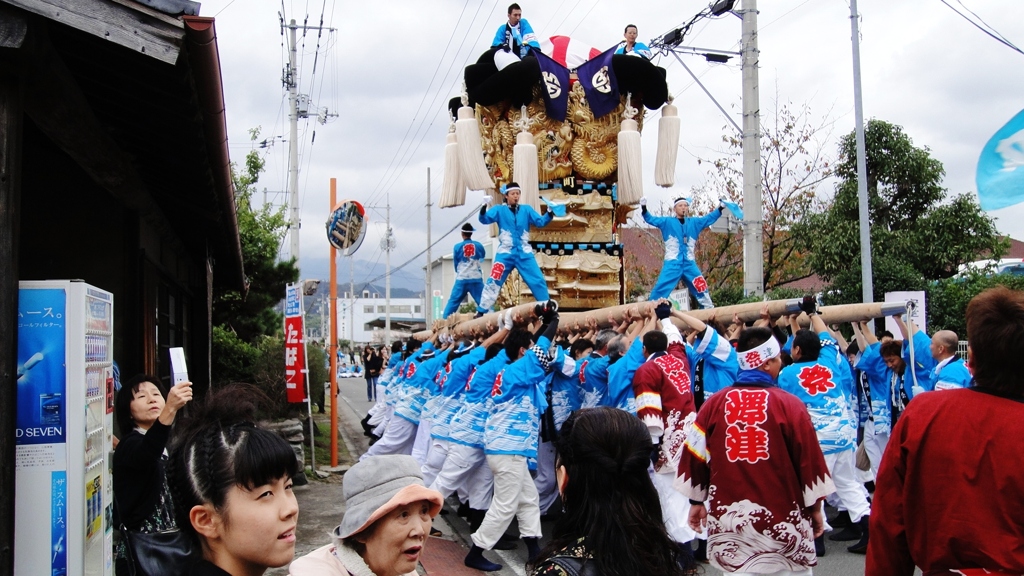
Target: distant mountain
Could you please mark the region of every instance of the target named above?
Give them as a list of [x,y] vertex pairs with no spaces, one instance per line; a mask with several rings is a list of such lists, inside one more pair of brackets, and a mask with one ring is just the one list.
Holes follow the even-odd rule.
[[[422,265],[411,264],[401,270],[392,270],[391,285],[392,297],[415,297],[425,290],[424,261]],[[378,287],[377,293],[383,294],[385,266],[383,261],[375,261],[356,259],[354,263],[355,275],[354,279],[357,286],[357,293],[361,292],[361,286],[372,280],[374,285]],[[320,286],[326,288],[329,275],[329,258],[303,256],[300,265],[300,279],[319,279],[325,281]],[[339,291],[348,291],[350,266],[347,258],[339,258],[337,265],[337,280],[339,285],[345,287]],[[401,289],[403,296],[397,295]]]

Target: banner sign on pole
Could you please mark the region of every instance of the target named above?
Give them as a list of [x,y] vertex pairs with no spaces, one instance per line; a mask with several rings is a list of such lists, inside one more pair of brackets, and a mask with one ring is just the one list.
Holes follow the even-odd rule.
[[301,295],[298,284],[291,284],[286,287],[285,320],[285,365],[287,402],[292,403],[298,403],[305,402],[305,379],[308,373],[306,365]]

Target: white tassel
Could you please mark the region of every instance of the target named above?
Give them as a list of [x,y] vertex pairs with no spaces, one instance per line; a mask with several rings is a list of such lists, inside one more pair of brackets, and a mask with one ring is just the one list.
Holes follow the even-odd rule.
[[459,166],[466,186],[473,190],[487,190],[495,187],[484,160],[480,132],[474,109],[467,105],[467,98],[463,95],[463,106],[459,108],[456,124],[457,143],[459,155]]
[[677,107],[673,106],[671,96],[668,102],[663,108],[659,123],[658,144],[655,169],[655,184],[662,187],[673,187],[674,181],[681,125],[681,120],[678,115]]
[[463,178],[459,168],[456,134],[452,131],[447,136],[447,142],[445,148],[444,178],[440,203],[440,208],[445,208],[465,205],[465,187]]
[[521,186],[521,196],[520,203],[532,206],[539,214],[540,210],[538,164],[538,152],[532,135],[528,130],[529,123],[526,106],[522,106],[521,119],[513,123],[515,127],[521,130],[517,136],[517,142],[514,147],[513,164],[514,181]]
[[631,94],[628,94],[620,130],[617,140],[618,146],[618,204],[623,205],[636,204],[643,196],[642,163],[641,136],[638,130],[638,123],[633,119],[638,111],[630,105]]

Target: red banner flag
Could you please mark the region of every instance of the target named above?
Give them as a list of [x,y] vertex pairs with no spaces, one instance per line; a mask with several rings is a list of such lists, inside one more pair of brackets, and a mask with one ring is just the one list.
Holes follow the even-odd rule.
[[303,320],[297,286],[289,285],[286,292],[285,343],[285,366],[287,402],[292,403],[300,403],[306,401],[305,385],[307,370],[305,354],[304,331]]

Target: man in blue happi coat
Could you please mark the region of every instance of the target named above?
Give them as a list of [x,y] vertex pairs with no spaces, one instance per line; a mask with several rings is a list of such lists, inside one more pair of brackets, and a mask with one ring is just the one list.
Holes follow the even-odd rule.
[[478,304],[478,317],[491,310],[509,273],[516,268],[537,302],[549,300],[547,284],[537,263],[529,239],[529,226],[544,227],[553,220],[554,214],[551,209],[543,216],[537,213],[530,205],[520,205],[521,189],[519,185],[513,182],[502,188],[506,203],[487,209],[490,199],[489,195],[485,197],[478,218],[481,224],[497,224],[499,228],[498,243],[490,273],[484,284],[481,300]]
[[664,265],[649,298],[655,300],[668,297],[680,280],[684,280],[689,290],[698,301],[700,308],[710,308],[714,306],[709,294],[709,285],[695,262],[695,247],[699,234],[718,220],[725,208],[724,204],[720,203],[717,209],[702,217],[688,217],[692,198],[688,197],[679,197],[673,203],[674,216],[657,217],[650,214],[646,206],[646,197],[640,200],[643,221],[661,230],[665,246]]
[[472,233],[476,230],[471,224],[467,223],[462,226],[462,241],[456,244],[453,251],[453,255],[456,278],[447,304],[442,317],[447,318],[458,310],[467,294],[472,297],[475,303],[479,305],[483,288],[482,274],[480,265],[485,255],[485,250],[481,243],[472,239]]
[[624,39],[617,47],[615,54],[626,55],[640,57],[647,60],[651,60],[652,54],[650,48],[645,44],[641,42],[637,42],[638,32],[636,25],[632,24],[628,24],[624,30]]
[[529,22],[522,17],[522,10],[516,2],[508,6],[508,22],[499,27],[492,42],[492,47],[502,46],[503,51],[507,51],[521,59],[527,55],[531,48],[541,50],[536,36]]

